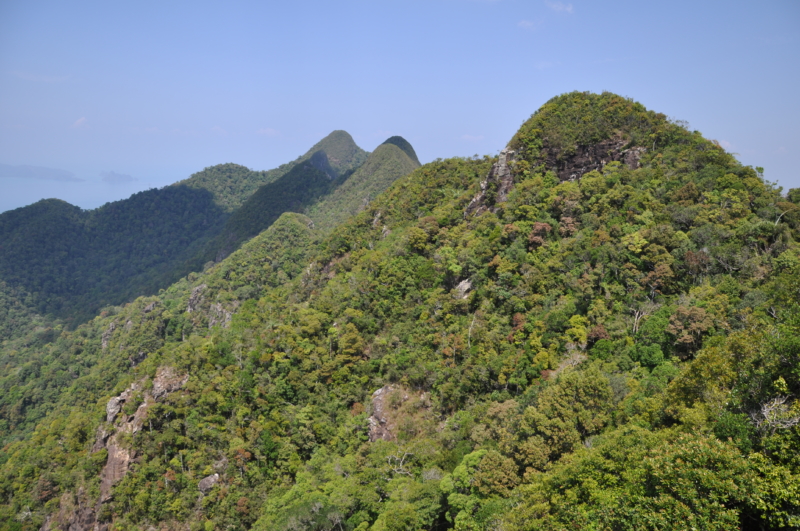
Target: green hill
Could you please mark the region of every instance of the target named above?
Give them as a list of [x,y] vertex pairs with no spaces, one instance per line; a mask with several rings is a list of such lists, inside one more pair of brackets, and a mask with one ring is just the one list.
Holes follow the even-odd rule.
[[[800,526],[800,401],[800,207],[721,147],[630,100],[611,94],[571,93],[554,98],[536,112],[498,157],[439,159],[400,178],[361,211],[326,234],[300,213],[287,213],[225,259],[155,295],[115,307],[48,343],[0,350],[0,529],[184,529],[333,530],[792,529]],[[395,143],[375,150],[394,154]]]
[[[260,210],[254,218],[257,227],[236,241],[236,245],[267,227],[283,212],[283,203],[305,205],[330,187],[330,177],[349,174],[367,158],[345,131],[334,131],[293,162],[268,171],[256,172],[235,164],[225,164],[208,168],[172,186],[138,193],[125,200],[109,203],[97,209],[84,211],[61,200],[44,200],[32,205],[0,214],[0,280],[6,288],[0,304],[0,342],[29,329],[24,317],[35,314],[46,320],[36,326],[47,328],[57,327],[52,318],[74,326],[92,317],[104,306],[123,303],[142,295],[155,293],[189,272],[201,268],[206,261],[198,258],[236,210],[265,183],[272,183],[256,204],[260,208],[271,201],[270,194],[276,190],[277,212],[273,217]],[[237,229],[244,224],[238,221],[246,216],[238,215],[231,226]],[[329,153],[323,165],[318,158],[320,153]],[[303,181],[306,172],[310,181]]]
[[396,136],[389,139],[375,149],[358,169],[327,196],[305,209],[305,213],[312,219],[320,230],[329,231],[350,217],[365,209],[370,202],[388,188],[397,179],[410,173],[420,165],[410,144],[401,137]]
[[289,163],[283,164],[277,168],[266,171],[254,171],[242,166],[231,163],[223,164],[207,168],[176,184],[207,190],[212,193],[216,204],[230,214],[244,204],[246,200],[262,186],[276,181],[300,163],[307,161],[317,152],[322,151],[327,154],[331,168],[336,175],[343,174],[356,168],[362,164],[367,154],[354,143],[351,136],[345,131],[337,130],[328,135],[312,147],[308,152]]
[[[391,183],[419,166],[412,147],[402,137],[392,137],[368,156],[356,146],[349,135],[343,131],[336,131],[312,148],[313,153],[295,164],[292,169],[276,180],[261,187],[230,217],[221,233],[207,245],[202,254],[190,268],[197,269],[199,264],[222,259],[244,242],[268,227],[284,212],[303,212],[310,216],[321,230],[329,230],[365,207],[370,200],[388,188]],[[408,156],[409,151],[415,159]]]
[[109,203],[97,209],[85,211],[59,200],[43,200],[32,205],[0,214],[0,279],[13,288],[28,293],[33,311],[62,319],[71,324],[77,324],[91,317],[104,305],[121,302],[149,292],[174,280],[170,275],[171,268],[196,252],[196,244],[211,237],[219,230],[227,216],[214,202],[208,191],[181,186],[140,192],[125,200]]

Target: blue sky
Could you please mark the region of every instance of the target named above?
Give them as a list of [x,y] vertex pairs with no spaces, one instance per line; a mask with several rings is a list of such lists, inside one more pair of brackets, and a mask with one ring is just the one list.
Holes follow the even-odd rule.
[[[372,150],[388,136],[400,134],[412,143],[423,162],[442,157],[498,153],[525,119],[550,97],[573,90],[613,91],[690,125],[737,154],[744,164],[765,167],[765,177],[787,188],[800,186],[795,154],[800,153],[800,2],[792,0],[765,2],[598,2],[535,0],[436,0],[393,2],[365,0],[273,2],[108,2],[5,0],[0,3],[0,212],[55,196],[88,209],[143,189],[170,184],[208,166],[232,161],[255,169],[269,169],[298,156],[333,129],[347,129],[363,149]],[[53,180],[45,170],[27,171],[27,177],[9,177],[19,165],[58,169]]]

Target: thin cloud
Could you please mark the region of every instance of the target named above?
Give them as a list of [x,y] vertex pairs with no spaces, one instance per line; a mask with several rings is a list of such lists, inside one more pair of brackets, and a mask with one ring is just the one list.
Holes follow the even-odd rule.
[[730,151],[732,147],[732,145],[729,141],[723,140],[719,140],[719,145],[725,149],[726,151]]
[[222,128],[218,126],[211,127],[211,131],[222,136],[227,136],[228,132]]
[[67,76],[49,76],[36,74],[28,72],[20,71],[12,71],[11,74],[16,77],[23,80],[39,82],[50,83],[57,83],[65,81],[70,78]]
[[280,132],[276,130],[271,128],[264,128],[257,130],[255,133],[258,135],[270,137],[274,137],[279,136]]
[[113,171],[107,171],[105,172],[101,172],[100,175],[102,177],[102,181],[114,184],[130,182],[138,180],[130,175],[117,173]]
[[88,126],[88,121],[85,117],[81,117],[73,123],[72,128],[76,129],[80,129],[85,128]]
[[65,170],[43,167],[26,165],[12,166],[13,165],[0,164],[0,178],[12,178],[59,181],[66,182],[82,182],[84,179],[77,178],[73,173]]
[[532,21],[526,20],[522,20],[516,25],[519,27],[526,30],[534,30],[538,25],[538,24]]
[[569,14],[573,14],[574,11],[572,3],[566,4],[559,1],[554,2],[550,1],[545,1],[546,5],[551,9],[557,12],[561,12]]

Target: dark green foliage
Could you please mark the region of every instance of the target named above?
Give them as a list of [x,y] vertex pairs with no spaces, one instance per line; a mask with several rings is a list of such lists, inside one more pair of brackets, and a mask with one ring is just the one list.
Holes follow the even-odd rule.
[[212,193],[215,203],[228,213],[235,211],[261,186],[277,179],[288,171],[294,163],[284,164],[277,168],[267,171],[254,171],[242,166],[232,163],[226,163],[207,168],[176,184],[188,186],[194,188],[207,190]]
[[58,200],[47,200],[0,215],[0,238],[2,249],[0,256],[0,277],[6,283],[29,294],[34,309],[39,313],[58,316],[71,325],[84,321],[105,305],[118,303],[152,291],[174,279],[170,272],[176,265],[196,252],[197,243],[208,238],[218,231],[226,216],[207,191],[183,186],[173,186],[136,193],[126,200],[109,203],[95,210],[85,211]]

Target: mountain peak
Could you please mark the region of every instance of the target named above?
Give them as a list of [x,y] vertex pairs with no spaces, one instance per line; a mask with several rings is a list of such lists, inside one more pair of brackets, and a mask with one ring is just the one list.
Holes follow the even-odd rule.
[[407,140],[400,136],[392,136],[382,143],[385,144],[392,144],[398,147],[408,155],[411,160],[415,162],[419,166],[421,164],[417,156],[413,147]]
[[301,157],[301,160],[307,160],[312,158],[316,153],[321,151],[326,155],[331,168],[336,172],[336,176],[340,175],[356,168],[362,164],[366,159],[367,153],[357,145],[350,134],[343,130],[335,130],[318,142]]
[[520,128],[507,146],[517,160],[523,159],[532,167],[544,165],[546,169],[555,171],[561,180],[573,180],[594,169],[598,169],[611,160],[622,161],[632,167],[636,167],[639,158],[646,148],[654,149],[660,139],[672,128],[677,127],[669,122],[665,115],[648,110],[638,102],[609,92],[599,94],[575,91],[554,97],[537,110]]

